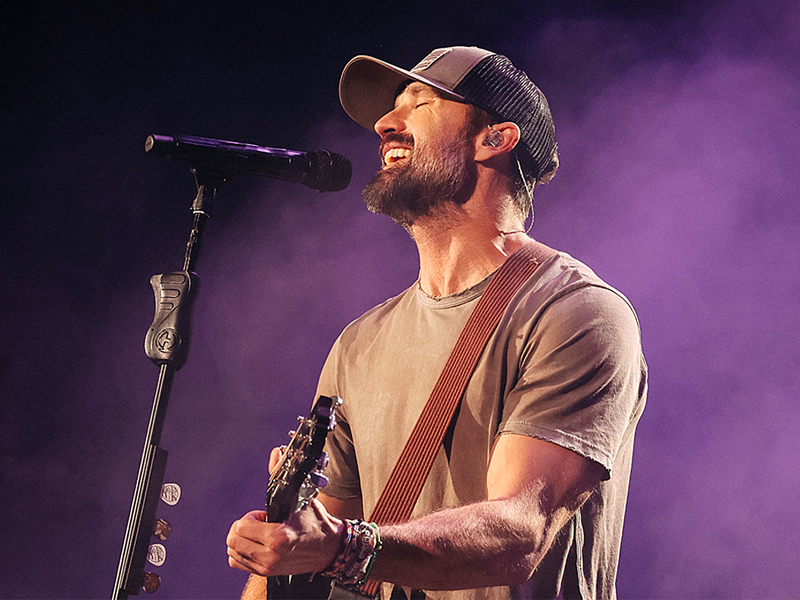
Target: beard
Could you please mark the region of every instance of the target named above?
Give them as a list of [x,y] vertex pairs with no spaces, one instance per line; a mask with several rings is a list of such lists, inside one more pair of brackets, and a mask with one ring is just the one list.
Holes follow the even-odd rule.
[[385,143],[396,140],[412,148],[411,156],[402,165],[380,170],[367,185],[363,194],[366,206],[371,212],[387,215],[407,230],[418,218],[429,215],[449,205],[462,205],[468,201],[475,189],[477,181],[477,168],[472,158],[473,140],[463,128],[458,133],[455,139],[448,142],[423,142],[417,148],[413,138],[407,134],[389,133],[381,143],[381,156]]

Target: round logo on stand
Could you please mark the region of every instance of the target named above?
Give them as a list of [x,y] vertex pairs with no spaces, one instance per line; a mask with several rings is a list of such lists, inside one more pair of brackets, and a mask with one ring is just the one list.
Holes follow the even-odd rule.
[[180,337],[174,328],[166,328],[160,331],[156,339],[156,346],[160,352],[168,352],[177,348],[180,344]]
[[181,487],[176,483],[167,483],[162,486],[161,495],[161,500],[170,506],[174,506],[179,502],[181,495]]
[[166,559],[166,549],[164,545],[157,543],[149,546],[147,560],[152,564],[156,566],[162,566]]

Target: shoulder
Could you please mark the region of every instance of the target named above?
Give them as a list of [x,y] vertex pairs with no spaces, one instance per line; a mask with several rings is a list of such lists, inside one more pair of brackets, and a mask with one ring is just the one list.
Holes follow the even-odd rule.
[[569,316],[567,323],[583,319],[591,321],[604,317],[617,321],[629,322],[638,332],[639,326],[634,308],[624,294],[604,281],[587,265],[564,252],[558,252],[542,264],[520,291],[516,302],[525,305],[528,311],[535,310],[540,317],[547,313],[555,314],[560,317]]
[[622,293],[598,277],[589,267],[565,253],[559,253],[543,263],[515,297],[507,315],[509,329],[521,336],[517,344],[525,347],[520,357],[524,360],[536,357],[557,357],[559,362],[575,365],[571,361],[587,361],[596,365],[607,361],[629,363],[631,367],[643,361],[639,321],[632,305]]
[[336,343],[339,348],[346,348],[360,341],[372,339],[397,312],[404,312],[413,301],[415,284],[399,294],[386,300],[372,308],[354,320],[345,327],[339,336]]

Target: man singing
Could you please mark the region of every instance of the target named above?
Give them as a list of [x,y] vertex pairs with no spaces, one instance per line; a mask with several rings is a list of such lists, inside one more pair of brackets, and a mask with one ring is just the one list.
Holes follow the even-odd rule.
[[[548,103],[540,90],[505,57],[473,46],[436,49],[409,71],[363,55],[346,65],[339,84],[342,106],[355,121],[379,134],[382,167],[363,192],[369,210],[389,216],[409,232],[419,251],[420,277],[406,291],[374,308],[346,328],[334,344],[320,378],[318,393],[344,399],[328,443],[330,483],[311,505],[281,524],[267,523],[264,511],[253,511],[232,525],[228,539],[229,564],[252,574],[244,596],[264,598],[263,576],[312,572],[352,590],[369,581],[382,582],[383,598],[487,599],[502,598],[613,598],[636,425],[644,409],[647,375],[637,318],[628,301],[578,260],[533,241],[524,230],[536,185],[549,182],[559,165],[555,130]],[[478,360],[409,521],[387,525],[366,523],[464,325],[498,269],[516,250],[536,246],[541,263],[513,296]]]

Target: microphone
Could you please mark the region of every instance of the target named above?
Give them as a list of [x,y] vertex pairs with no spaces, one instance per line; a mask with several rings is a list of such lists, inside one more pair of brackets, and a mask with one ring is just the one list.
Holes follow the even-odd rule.
[[225,178],[241,173],[264,175],[287,181],[298,182],[319,191],[338,191],[347,188],[351,178],[351,162],[343,156],[326,151],[306,152],[285,149],[264,147],[250,144],[183,135],[169,136],[152,134],[147,137],[144,151],[161,156],[165,156],[175,161],[190,163],[194,169],[206,170]]

